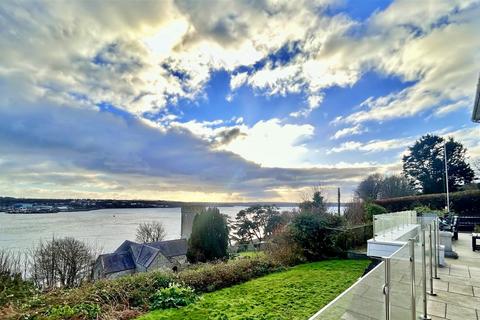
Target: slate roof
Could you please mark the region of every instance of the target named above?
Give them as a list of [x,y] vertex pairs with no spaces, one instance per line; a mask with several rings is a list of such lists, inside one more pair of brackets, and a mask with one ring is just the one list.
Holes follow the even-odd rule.
[[168,257],[168,258],[177,256],[186,255],[187,251],[187,243],[186,239],[175,239],[177,240],[172,240],[164,241],[149,243],[148,245],[152,247],[156,248],[160,250],[164,256]]
[[121,253],[116,253],[106,254],[100,255],[98,259],[99,259],[102,265],[103,269],[106,274],[135,269],[136,267],[131,255],[127,252],[123,252]]
[[140,244],[127,240],[122,243],[113,253],[100,255],[98,259],[101,261],[104,273],[106,274],[135,269],[137,265],[138,265],[148,268],[158,254],[160,253],[166,257],[169,258],[177,256],[186,255],[187,249],[187,241],[184,239],[176,239],[178,240],[173,240],[154,242],[152,243]]

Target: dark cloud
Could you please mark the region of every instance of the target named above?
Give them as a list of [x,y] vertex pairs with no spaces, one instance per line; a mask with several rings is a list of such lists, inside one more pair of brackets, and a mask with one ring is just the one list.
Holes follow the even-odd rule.
[[227,129],[218,133],[218,134],[215,138],[215,145],[217,146],[226,145],[230,143],[237,138],[242,136],[246,136],[246,134],[241,132],[240,128],[234,127],[236,128]]

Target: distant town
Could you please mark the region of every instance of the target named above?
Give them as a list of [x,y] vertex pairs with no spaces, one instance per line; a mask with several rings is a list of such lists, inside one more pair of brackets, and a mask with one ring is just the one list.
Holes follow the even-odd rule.
[[266,204],[276,205],[281,207],[290,206],[297,206],[299,203],[279,202],[275,203],[259,202],[217,203],[184,202],[160,200],[126,200],[104,199],[46,199],[26,198],[0,197],[0,212],[5,212],[11,214],[35,214],[80,211],[86,211],[104,209],[139,208],[173,208],[188,205],[223,206],[250,206],[256,204],[268,205]]

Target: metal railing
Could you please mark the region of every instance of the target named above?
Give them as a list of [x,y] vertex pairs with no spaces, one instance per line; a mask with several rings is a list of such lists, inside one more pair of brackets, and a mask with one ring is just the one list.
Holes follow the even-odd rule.
[[327,319],[398,319],[429,319],[427,305],[428,295],[435,295],[433,279],[437,276],[438,258],[438,224],[435,218],[433,221],[421,221],[421,228],[415,228],[419,231],[416,236],[411,238],[389,257],[384,258],[382,262],[334,300],[310,318],[310,320]]

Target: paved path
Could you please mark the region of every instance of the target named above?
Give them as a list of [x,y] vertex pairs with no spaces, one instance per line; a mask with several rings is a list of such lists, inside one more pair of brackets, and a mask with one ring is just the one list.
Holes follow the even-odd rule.
[[447,266],[443,268],[438,269],[439,280],[434,280],[434,288],[437,296],[428,296],[428,311],[433,320],[437,319],[464,320],[480,320],[480,251],[473,252],[471,246],[471,235],[466,233],[461,233],[458,240],[454,241],[453,248],[459,254],[459,259],[446,259]]

